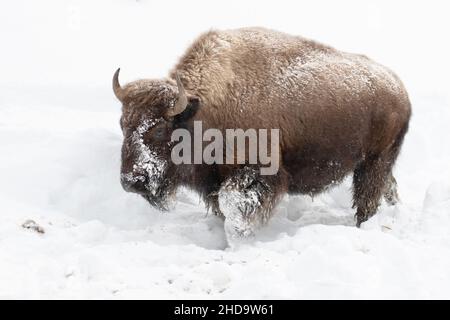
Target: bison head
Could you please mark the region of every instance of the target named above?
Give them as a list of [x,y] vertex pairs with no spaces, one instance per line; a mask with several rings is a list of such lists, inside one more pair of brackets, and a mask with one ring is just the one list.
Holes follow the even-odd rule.
[[171,80],[140,80],[132,82],[123,87],[119,83],[118,77],[120,69],[113,76],[113,89],[116,96],[122,103],[122,115],[120,122],[124,138],[122,148],[121,183],[124,189],[129,192],[133,192],[141,195],[152,205],[162,210],[166,210],[169,196],[175,191],[176,182],[179,177],[176,166],[171,162],[171,135],[173,130],[181,125],[194,115],[199,105],[199,99],[185,92],[183,85],[177,72],[175,82]]

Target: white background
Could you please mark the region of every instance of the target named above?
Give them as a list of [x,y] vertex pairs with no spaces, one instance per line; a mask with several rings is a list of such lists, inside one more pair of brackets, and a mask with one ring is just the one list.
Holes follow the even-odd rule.
[[[0,9],[0,298],[379,298],[450,298],[450,148],[449,144],[450,102],[448,75],[450,70],[448,33],[450,29],[448,1],[143,1],[68,1],[1,1]],[[200,33],[213,28],[233,28],[242,26],[263,26],[315,39],[346,51],[362,53],[391,68],[402,78],[410,94],[413,107],[413,119],[395,173],[398,178],[402,203],[395,208],[381,207],[378,215],[358,229],[354,227],[349,179],[339,187],[313,200],[308,197],[291,197],[283,200],[273,221],[261,231],[254,243],[235,249],[227,249],[221,221],[206,214],[196,195],[184,190],[180,192],[178,204],[172,212],[162,215],[152,209],[141,199],[122,190],[118,182],[121,136],[118,124],[120,106],[113,96],[110,85],[113,72],[120,66],[122,82],[143,78],[164,77],[186,48]],[[33,219],[47,231],[43,236],[20,227],[26,219]]]

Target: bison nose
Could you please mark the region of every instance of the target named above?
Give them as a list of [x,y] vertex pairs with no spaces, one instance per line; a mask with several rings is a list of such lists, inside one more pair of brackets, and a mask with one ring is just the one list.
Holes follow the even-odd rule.
[[143,193],[147,193],[147,190],[146,185],[147,179],[143,176],[137,176],[130,174],[122,174],[121,179],[121,183],[124,190],[128,192],[138,193],[142,194]]

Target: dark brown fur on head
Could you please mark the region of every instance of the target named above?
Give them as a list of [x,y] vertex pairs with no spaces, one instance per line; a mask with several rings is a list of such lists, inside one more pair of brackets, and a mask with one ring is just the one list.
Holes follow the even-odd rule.
[[[163,210],[167,210],[169,197],[174,193],[178,184],[177,168],[170,161],[171,134],[173,130],[181,125],[195,114],[194,110],[199,106],[198,98],[188,95],[188,104],[184,112],[175,116],[169,113],[176,104],[180,94],[179,89],[173,81],[167,80],[140,80],[129,83],[122,88],[118,82],[118,71],[115,76],[115,93],[122,103],[122,115],[120,123],[124,136],[124,142],[122,146],[122,158],[121,181],[125,190],[140,194],[154,206]],[[150,173],[155,173],[152,177]]]

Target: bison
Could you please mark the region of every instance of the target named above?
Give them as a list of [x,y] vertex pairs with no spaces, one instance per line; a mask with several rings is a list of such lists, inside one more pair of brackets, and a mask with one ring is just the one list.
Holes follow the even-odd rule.
[[[113,76],[113,91],[123,107],[120,122],[124,137],[122,148],[121,183],[126,191],[140,194],[154,207],[165,211],[178,186],[185,186],[199,193],[210,211],[224,218],[224,225],[228,240],[251,237],[259,225],[268,221],[278,200],[285,194],[302,194],[315,195],[340,182],[349,174],[353,174],[353,201],[357,226],[375,214],[383,196],[390,205],[397,202],[397,186],[392,170],[408,128],[411,111],[408,95],[401,81],[393,72],[363,55],[347,53],[308,39],[262,28],[243,28],[232,30],[207,32],[199,37],[185,53],[166,79],[154,80],[138,80],[122,86],[118,83],[119,68]],[[214,128],[224,132],[227,128],[256,129],[279,129],[279,152],[276,159],[279,167],[275,174],[264,175],[258,170],[262,163],[187,163],[175,164],[171,157],[171,151],[175,146],[171,133],[180,128],[193,133],[195,121],[201,121],[204,129]]]

